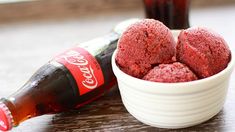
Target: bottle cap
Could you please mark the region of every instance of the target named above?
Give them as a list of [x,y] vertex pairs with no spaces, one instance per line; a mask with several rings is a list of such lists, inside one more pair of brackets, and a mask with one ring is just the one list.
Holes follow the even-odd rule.
[[9,110],[6,105],[0,102],[0,130],[5,131],[10,130],[12,128],[13,120],[12,116]]

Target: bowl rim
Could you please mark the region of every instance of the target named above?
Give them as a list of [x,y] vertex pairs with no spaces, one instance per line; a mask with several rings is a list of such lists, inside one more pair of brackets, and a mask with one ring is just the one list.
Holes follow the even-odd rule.
[[[120,69],[117,65],[115,60],[117,52],[117,49],[116,49],[113,54],[112,57],[112,65],[113,71],[116,77],[121,80],[129,78],[131,80],[129,81],[136,82],[139,84],[143,84],[143,86],[149,86],[156,87],[156,89],[159,89],[159,87],[164,87],[165,90],[175,89],[175,87],[188,86],[197,86],[203,84],[212,82],[221,77],[227,74],[230,76],[233,70],[235,64],[235,60],[233,56],[234,54],[231,50],[231,57],[230,61],[225,69],[214,75],[209,77],[197,80],[186,82],[168,83],[158,82],[154,82],[141,79],[137,78],[127,74]],[[121,78],[120,79],[120,74],[123,77]],[[204,88],[200,88],[197,90],[201,89],[202,90]],[[119,76],[116,75],[118,74]]]

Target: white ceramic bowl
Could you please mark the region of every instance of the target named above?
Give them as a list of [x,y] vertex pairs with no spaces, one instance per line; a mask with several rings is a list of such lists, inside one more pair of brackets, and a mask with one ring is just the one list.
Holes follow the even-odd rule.
[[117,79],[120,92],[123,103],[126,108],[130,114],[140,121],[144,123],[155,127],[164,128],[183,128],[199,124],[203,122],[208,120],[217,114],[222,108],[225,101],[226,96],[229,83],[230,76],[232,72],[235,62],[233,55],[231,60],[226,69],[217,74],[207,78],[195,81],[188,82],[174,83],[160,83],[147,81],[135,78],[121,71],[115,62],[116,50],[112,57],[112,65],[113,71]]

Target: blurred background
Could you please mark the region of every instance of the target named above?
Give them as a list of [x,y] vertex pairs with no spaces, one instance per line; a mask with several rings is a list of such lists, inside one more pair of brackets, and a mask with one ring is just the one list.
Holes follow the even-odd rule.
[[[109,32],[118,23],[129,18],[145,18],[145,10],[143,0],[0,0],[0,97],[6,97],[21,87],[36,70],[55,55],[60,52],[75,45],[93,38],[101,36]],[[235,48],[235,0],[190,0],[189,17],[189,26],[201,26],[210,28],[222,35],[229,45],[233,52]],[[43,131],[49,126],[46,124],[52,120],[52,116],[44,116],[38,119],[27,121],[15,129],[15,131]],[[231,120],[235,115],[228,111],[234,110],[228,105],[224,108],[227,113],[223,115],[226,119],[222,124]],[[232,95],[235,95],[235,90],[230,90],[229,98],[226,103],[228,104],[235,101]],[[230,128],[235,125],[227,123],[227,127]],[[41,124],[37,125],[39,120],[41,120]],[[34,128],[30,127],[34,124]]]
[[[145,8],[142,0],[0,0],[0,72],[0,82],[1,88],[5,89],[0,94],[1,97],[6,96],[22,86],[22,82],[26,81],[32,74],[32,73],[56,54],[65,49],[98,36],[101,36],[109,32],[119,22],[133,17],[144,18],[145,16]],[[222,35],[232,49],[235,49],[234,39],[235,31],[235,0],[212,0],[208,1],[202,0],[190,0],[189,19],[190,26],[202,26],[211,28]],[[9,81],[15,82],[10,84]]]
[[[90,16],[99,14],[116,13],[138,11],[142,13],[135,17],[141,16],[144,8],[143,4],[143,0],[94,0],[55,0],[0,0],[0,18],[1,22],[18,21],[33,19],[44,19],[67,18],[77,18],[83,16]],[[212,0],[208,1],[202,0],[190,0],[191,9],[205,8],[222,7],[226,6],[231,7],[235,4],[235,0]]]

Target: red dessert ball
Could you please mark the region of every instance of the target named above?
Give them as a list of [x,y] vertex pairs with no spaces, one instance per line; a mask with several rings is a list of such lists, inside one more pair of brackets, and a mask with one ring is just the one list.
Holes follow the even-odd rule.
[[181,63],[177,62],[176,62],[172,64],[160,64],[160,65],[155,67],[146,74],[143,78],[145,80],[156,82],[174,83],[179,82],[186,82],[196,80],[198,79],[196,75],[185,65]]
[[231,55],[231,53],[227,44],[223,38],[218,34],[213,31],[209,30],[205,28],[188,28],[190,29],[182,30],[181,32],[179,36],[178,35],[178,40],[176,48],[176,57],[178,61],[183,63],[190,67],[198,77],[203,78],[205,78],[213,75],[225,69],[230,61]]
[[128,28],[123,34],[120,38],[118,42],[118,49],[116,57],[116,61],[121,70],[130,75],[138,78],[142,78],[153,66],[162,63],[167,63],[172,62],[172,58],[175,54],[175,42],[170,30],[162,23],[156,20],[150,19],[145,19],[132,25],[128,27]]

